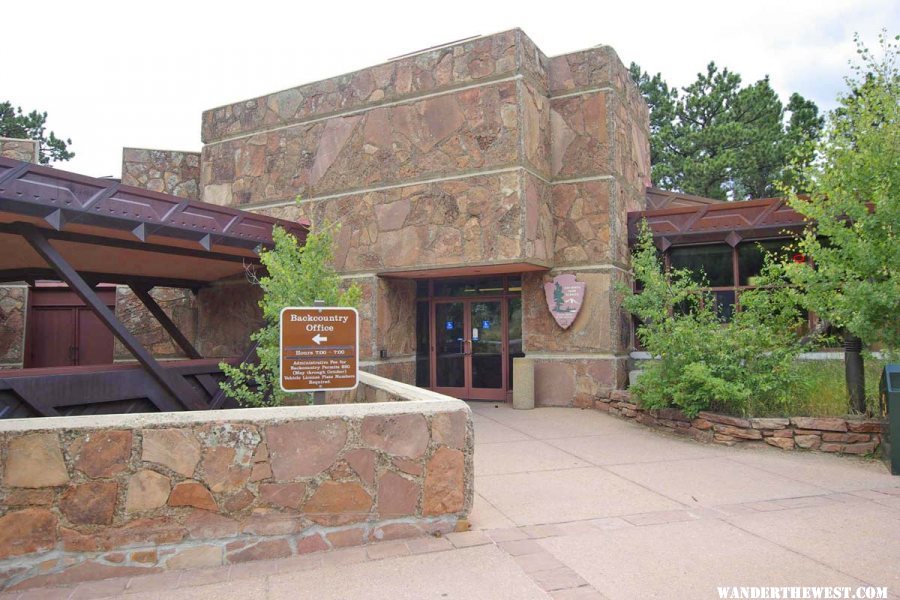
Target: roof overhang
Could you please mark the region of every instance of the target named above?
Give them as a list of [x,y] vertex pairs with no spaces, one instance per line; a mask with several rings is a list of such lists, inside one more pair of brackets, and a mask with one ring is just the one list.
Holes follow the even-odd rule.
[[641,222],[646,221],[652,232],[656,244],[664,250],[673,245],[681,245],[725,242],[733,246],[743,241],[787,236],[806,228],[807,222],[804,217],[795,211],[781,197],[755,200],[728,202],[694,206],[632,212],[628,213],[629,243],[633,244],[638,236]]
[[415,267],[382,271],[377,273],[378,277],[400,279],[425,279],[429,278],[476,277],[491,275],[516,274],[527,272],[538,272],[550,270],[550,266],[543,261],[528,260],[524,261],[517,261],[461,264],[436,267],[420,268]]
[[273,246],[272,229],[278,224],[304,242],[309,224],[292,222],[127,186],[113,180],[92,178],[30,163],[0,158],[0,281],[29,280],[53,277],[47,264],[21,235],[23,227],[36,227],[77,271],[96,282],[153,284],[186,287],[197,287],[216,280],[242,274],[248,264],[259,264],[257,249]]

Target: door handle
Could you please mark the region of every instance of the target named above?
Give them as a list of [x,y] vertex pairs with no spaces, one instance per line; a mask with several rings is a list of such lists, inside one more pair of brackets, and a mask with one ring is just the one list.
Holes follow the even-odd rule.
[[465,356],[466,355],[471,356],[473,352],[472,345],[473,342],[470,340],[465,340],[463,345],[468,344],[468,351],[464,351]]

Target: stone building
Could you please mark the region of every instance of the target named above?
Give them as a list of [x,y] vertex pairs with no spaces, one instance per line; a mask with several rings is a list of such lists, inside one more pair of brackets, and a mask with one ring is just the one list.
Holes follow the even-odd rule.
[[[363,369],[465,398],[505,400],[511,395],[512,358],[524,355],[535,359],[535,393],[538,404],[583,404],[624,384],[631,326],[621,308],[616,285],[628,284],[627,212],[645,209],[650,170],[647,107],[618,56],[607,45],[549,58],[519,29],[413,53],[360,71],[208,110],[203,114],[201,154],[126,148],[123,158],[123,183],[292,220],[309,219],[314,227],[337,223],[336,268],[346,280],[362,287],[360,350]],[[544,285],[564,273],[585,284],[583,306],[567,330],[558,326],[548,308]],[[205,314],[238,316],[253,324],[255,297],[238,281],[233,288],[207,291],[204,301],[217,306]],[[200,341],[206,354],[239,354],[247,331],[232,331],[223,316],[219,339]],[[197,318],[196,299],[174,295],[167,299],[182,310],[182,319]],[[120,290],[117,310],[126,310],[130,301]],[[166,352],[164,335],[157,352]]]

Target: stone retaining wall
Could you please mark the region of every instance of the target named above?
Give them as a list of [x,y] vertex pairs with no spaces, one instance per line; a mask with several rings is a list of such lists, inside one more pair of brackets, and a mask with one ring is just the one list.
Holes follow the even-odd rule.
[[595,401],[594,408],[653,427],[662,428],[705,442],[712,442],[730,446],[740,443],[765,443],[785,450],[802,449],[844,454],[867,455],[873,454],[881,445],[882,437],[886,430],[886,423],[879,420],[844,418],[793,417],[787,418],[740,418],[701,411],[696,418],[690,419],[677,409],[646,410],[632,402],[629,391],[613,391],[609,397]]
[[363,373],[364,386],[385,390],[376,396],[396,402],[198,412],[9,420],[0,423],[0,589],[14,589],[160,571],[282,557],[373,541],[452,531],[464,525],[473,499],[473,436],[470,410],[463,402]]

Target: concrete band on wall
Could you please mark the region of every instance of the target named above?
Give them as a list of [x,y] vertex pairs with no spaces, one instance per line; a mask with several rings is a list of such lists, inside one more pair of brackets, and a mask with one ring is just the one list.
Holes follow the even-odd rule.
[[376,390],[377,403],[190,412],[10,420],[0,423],[0,458],[4,467],[0,484],[0,588],[13,589],[289,556],[374,541],[453,531],[468,516],[473,500],[473,433],[470,409],[461,401],[361,372],[362,387]]

